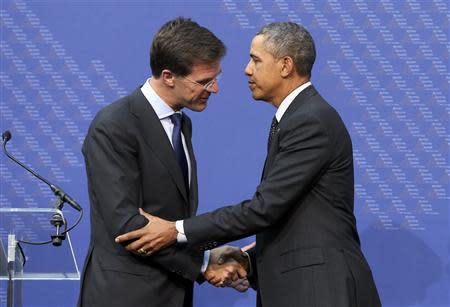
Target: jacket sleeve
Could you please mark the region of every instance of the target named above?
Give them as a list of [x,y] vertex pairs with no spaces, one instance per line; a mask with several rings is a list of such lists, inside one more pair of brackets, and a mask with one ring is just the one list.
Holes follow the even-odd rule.
[[211,212],[184,220],[184,229],[188,242],[197,246],[202,250],[258,233],[281,221],[292,206],[299,204],[299,200],[308,192],[315,181],[319,179],[321,174],[329,162],[332,150],[331,141],[323,124],[314,117],[303,114],[289,118],[289,122],[278,132],[278,151],[273,158],[267,171],[251,200],[247,200],[235,205],[221,208]]
[[[144,227],[149,221],[139,213],[138,208],[142,205],[141,184],[141,174],[138,163],[137,141],[132,134],[124,130],[123,125],[110,121],[101,121],[92,125],[83,145],[83,152],[85,159],[89,185],[89,189],[92,209],[96,211],[100,217],[105,223],[109,237],[113,241],[118,235]],[[160,252],[145,260],[160,266],[171,272],[181,275],[185,278],[194,281],[199,277],[204,254],[185,245],[177,245]]]
[[254,247],[247,251],[247,253],[249,256],[250,265],[251,269],[250,273],[247,277],[250,283],[250,285],[254,290],[258,290],[259,286],[258,285],[258,274],[256,262],[256,248]]

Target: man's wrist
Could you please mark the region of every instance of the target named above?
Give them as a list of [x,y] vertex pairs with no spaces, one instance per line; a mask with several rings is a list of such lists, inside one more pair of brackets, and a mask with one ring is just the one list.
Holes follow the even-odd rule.
[[204,253],[204,258],[203,263],[201,267],[201,272],[203,275],[206,271],[209,265],[210,255],[210,250],[206,250]]
[[247,269],[246,267],[247,274],[251,276],[253,273],[251,262],[250,255],[245,251],[243,251],[243,254],[246,256],[247,260]]

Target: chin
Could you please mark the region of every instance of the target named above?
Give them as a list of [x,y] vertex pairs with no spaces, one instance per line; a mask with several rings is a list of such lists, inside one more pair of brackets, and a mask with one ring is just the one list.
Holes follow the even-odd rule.
[[252,89],[251,95],[252,93],[252,98],[255,100],[261,100],[262,96],[262,93],[256,89],[254,89],[253,91]]
[[189,108],[192,111],[196,112],[200,112],[204,111],[207,107],[207,103],[200,103],[202,104],[198,104]]
[[255,100],[261,100],[262,99],[261,95],[258,95],[254,93],[252,93],[252,98]]

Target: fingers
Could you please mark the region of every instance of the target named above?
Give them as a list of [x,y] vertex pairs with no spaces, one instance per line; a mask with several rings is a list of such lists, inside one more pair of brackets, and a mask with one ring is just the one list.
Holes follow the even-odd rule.
[[221,265],[225,263],[230,257],[229,252],[223,252],[219,257],[217,261],[218,264]]
[[242,253],[241,249],[237,247],[227,246],[223,248],[223,250],[218,258],[217,263],[219,264],[223,264],[228,261],[228,260],[233,259],[239,262],[243,261],[242,260]]
[[[155,239],[153,235],[146,232],[142,230],[137,230],[137,231],[126,234],[118,237],[119,241],[116,238],[116,242],[122,242],[126,241],[128,237],[139,238],[126,246],[125,245],[125,249],[129,251],[139,252],[139,254],[150,255],[155,252],[161,248],[160,239],[158,238]],[[144,253],[138,251],[142,248],[146,252]]]
[[164,246],[164,241],[163,241],[159,239],[155,239],[155,240],[150,241],[143,244],[142,248],[146,251],[146,255],[149,256],[153,254],[166,246],[165,244]]
[[142,229],[137,229],[139,230],[132,231],[125,234],[119,236],[115,238],[115,242],[118,243],[124,242],[138,238],[139,238],[146,232]]
[[210,280],[207,281],[213,285],[213,286],[218,287],[225,287],[225,283],[221,278],[215,277],[217,278],[214,278]]
[[223,284],[225,284],[237,279],[237,275],[235,272],[235,267],[232,265],[228,266],[226,266],[226,267],[222,269],[221,280]]
[[119,236],[115,238],[115,243],[122,243],[130,240],[134,240],[126,246],[126,250],[134,252],[138,252],[138,250],[142,248],[146,253],[141,252],[140,254],[150,255],[172,244],[176,243],[177,231],[174,222],[167,221],[151,215],[139,208],[139,212],[149,220],[148,224],[142,228]]
[[222,277],[217,271],[213,271],[210,269],[205,272],[205,277],[209,283],[217,287],[220,287],[224,285]]
[[240,265],[237,269],[237,276],[241,279],[246,278],[247,276],[247,271],[241,266]]
[[144,244],[145,243],[143,239],[139,239],[129,244],[125,247],[126,250],[131,251],[136,251],[141,248]]
[[[249,283],[247,279],[247,272],[244,266],[242,265],[233,258],[235,254],[237,254],[235,249],[230,247],[222,247],[211,251],[216,254],[216,259],[218,255],[224,256],[222,258],[223,264],[219,265],[219,261],[211,261],[205,273],[204,274],[209,283],[216,287],[231,287],[240,292],[245,292],[249,287]],[[239,255],[242,253],[238,247]],[[229,256],[233,254],[233,257]]]
[[248,258],[247,256],[240,248],[236,247],[227,246],[226,248],[220,251],[217,252],[221,254],[218,256],[217,263],[220,265],[226,264],[228,262],[233,261],[237,261],[244,269],[248,269],[249,265],[248,262]]
[[150,221],[151,219],[156,218],[156,217],[146,212],[141,208],[139,208],[139,213],[145,217]]
[[227,280],[231,280],[234,281],[240,278],[245,278],[247,277],[247,273],[246,271],[239,263],[235,262],[231,264],[226,266],[227,267],[223,270],[228,273],[226,274]]
[[245,279],[247,275],[246,271],[241,265],[234,261],[233,262],[222,266],[216,265],[209,267],[205,273],[205,278],[212,284],[217,287],[223,287],[232,285],[235,282],[240,279]]
[[233,282],[239,279],[240,276],[237,274],[235,273],[231,275],[231,281],[233,281]]
[[247,291],[250,286],[250,284],[248,280],[246,279],[238,279],[227,285],[229,287],[234,289],[239,292],[243,292]]
[[217,287],[220,287],[222,284],[223,286],[223,278],[222,273],[220,268],[211,269],[210,266],[204,274],[205,277],[209,283]]

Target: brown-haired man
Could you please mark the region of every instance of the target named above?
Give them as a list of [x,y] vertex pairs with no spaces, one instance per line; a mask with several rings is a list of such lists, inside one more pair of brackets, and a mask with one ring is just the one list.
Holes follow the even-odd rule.
[[231,262],[224,266],[216,266],[217,255],[202,252],[187,245],[177,245],[149,257],[145,248],[133,253],[113,241],[118,234],[141,228],[148,224],[149,220],[139,213],[141,209],[168,219],[184,219],[195,215],[198,203],[196,165],[191,139],[191,120],[181,111],[184,107],[197,112],[203,111],[211,94],[219,92],[217,78],[221,71],[220,63],[226,51],[224,44],[209,30],[188,19],[178,18],[166,23],[154,37],[150,53],[152,76],[138,89],[101,110],[92,122],[83,145],[83,153],[85,158],[91,207],[91,240],[83,272],[79,303],[83,306],[192,306],[193,282],[204,277],[208,279],[234,279],[247,273],[237,262]]

